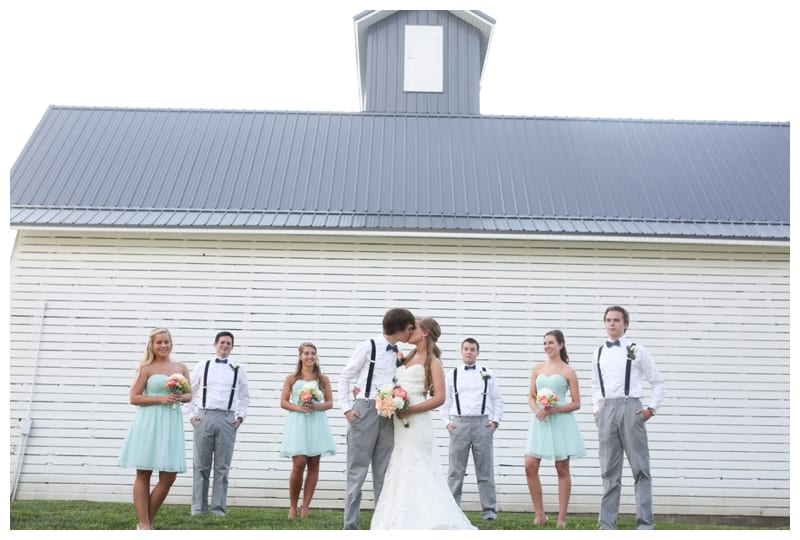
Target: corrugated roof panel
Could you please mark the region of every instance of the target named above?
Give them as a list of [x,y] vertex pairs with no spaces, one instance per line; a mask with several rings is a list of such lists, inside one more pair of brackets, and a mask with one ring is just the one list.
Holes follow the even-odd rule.
[[45,212],[43,210],[23,209],[11,209],[10,216],[10,220],[13,224],[14,222],[27,223],[35,223],[41,221],[41,214]]
[[[92,226],[188,226],[231,227],[266,226],[363,228],[400,227],[407,230],[529,232],[528,227],[554,232],[588,232],[629,235],[657,229],[667,236],[767,237],[777,232],[789,236],[789,124],[611,120],[548,118],[183,110],[53,108],[48,110],[11,171],[12,225],[65,225],[70,221],[57,211],[75,211],[72,224]],[[278,212],[284,218],[256,217]]]

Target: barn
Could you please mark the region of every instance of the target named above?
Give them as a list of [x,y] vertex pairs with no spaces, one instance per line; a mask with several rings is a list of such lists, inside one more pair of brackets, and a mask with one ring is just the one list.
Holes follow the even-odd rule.
[[[10,448],[12,498],[129,501],[133,474],[117,466],[117,456],[134,410],[127,391],[151,327],[166,326],[173,332],[175,357],[191,366],[213,354],[213,335],[223,328],[236,333],[236,358],[248,365],[253,401],[237,442],[229,493],[229,505],[287,507],[290,461],[278,457],[284,414],[279,405],[280,384],[296,363],[297,345],[310,340],[318,346],[322,366],[334,382],[355,344],[379,330],[384,311],[397,305],[441,322],[445,368],[459,364],[460,341],[471,335],[481,342],[481,360],[495,372],[506,402],[506,415],[495,440],[499,511],[532,511],[521,458],[530,416],[526,396],[532,364],[543,359],[541,336],[550,329],[563,329],[584,399],[577,416],[590,455],[573,463],[572,512],[597,512],[600,493],[596,432],[590,406],[591,353],[604,337],[602,317],[606,305],[622,304],[632,313],[629,335],[650,349],[667,381],[667,399],[649,428],[656,514],[789,516],[789,488],[789,124],[481,115],[480,84],[495,21],[480,11],[366,11],[355,16],[356,62],[363,110],[353,113],[258,110],[137,109],[52,106],[47,110],[11,170],[10,221],[18,236],[10,264]],[[329,414],[339,453],[324,460],[315,501],[318,507],[343,508],[346,424],[340,410]],[[190,503],[191,472],[179,476],[168,502]],[[556,508],[556,479],[551,467],[543,475],[546,506]],[[634,512],[632,482],[625,472],[622,512]],[[465,481],[464,509],[478,510],[476,486]],[[436,439],[445,458],[447,441],[443,426]],[[187,428],[187,460],[191,460],[191,435]],[[372,508],[369,488],[363,503]]]

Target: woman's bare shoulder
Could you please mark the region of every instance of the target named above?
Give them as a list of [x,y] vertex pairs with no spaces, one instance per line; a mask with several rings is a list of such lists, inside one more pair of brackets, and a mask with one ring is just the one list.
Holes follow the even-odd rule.
[[546,362],[538,362],[533,365],[532,370],[532,375],[535,375],[542,371],[546,364]]

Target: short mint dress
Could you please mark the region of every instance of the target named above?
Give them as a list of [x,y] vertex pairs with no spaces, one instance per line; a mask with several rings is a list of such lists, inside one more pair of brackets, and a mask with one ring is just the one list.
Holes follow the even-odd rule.
[[[181,473],[186,472],[183,412],[179,403],[174,409],[171,404],[138,406],[135,416],[125,439],[118,462],[121,467],[145,470]],[[144,395],[153,396],[160,396],[168,394],[166,383],[168,375],[154,374],[149,377],[146,383]]]
[[[307,414],[302,412],[289,411],[286,418],[284,429],[280,456],[289,458],[297,455],[312,456],[328,456],[336,454],[336,446],[333,439],[326,411],[315,410]],[[292,385],[292,401],[299,403],[297,396],[300,389],[306,384],[311,382],[319,388],[317,381],[307,381],[299,379]]]
[[[570,458],[578,458],[586,455],[586,448],[573,412],[552,414],[545,421],[539,420],[534,413],[531,419],[527,440],[525,454],[539,458],[560,461]],[[568,387],[567,380],[560,374],[552,375],[538,375],[536,379],[536,387],[538,392],[547,387],[558,396],[558,404],[566,404],[566,394]]]

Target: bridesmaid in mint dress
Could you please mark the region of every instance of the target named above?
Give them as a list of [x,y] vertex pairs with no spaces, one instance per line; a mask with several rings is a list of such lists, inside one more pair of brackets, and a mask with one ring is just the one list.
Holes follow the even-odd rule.
[[[281,394],[281,407],[289,412],[286,418],[280,455],[292,459],[292,469],[289,481],[289,492],[290,506],[288,518],[293,519],[297,516],[300,491],[303,490],[303,501],[299,511],[301,517],[306,519],[319,476],[320,457],[336,454],[336,447],[332,436],[326,411],[332,407],[333,401],[330,379],[322,373],[318,362],[316,345],[305,341],[298,348],[299,356],[295,372],[286,377]],[[308,388],[314,389],[303,395]],[[305,472],[305,484],[302,483]]]
[[[134,505],[138,518],[137,529],[152,529],[152,522],[175,480],[178,473],[185,472],[185,443],[182,410],[179,403],[191,401],[191,392],[169,392],[166,385],[169,376],[178,373],[185,377],[190,387],[189,372],[185,364],[171,361],[172,341],[169,331],[164,328],[156,328],[150,332],[147,346],[130,389],[130,403],[139,407],[123,444],[119,459],[119,466],[136,469],[133,493]],[[152,471],[159,471],[159,478],[154,488],[150,490]]]
[[[559,330],[552,330],[544,335],[544,351],[548,357],[546,361],[536,364],[532,371],[529,396],[529,404],[534,413],[529,428],[525,453],[525,467],[526,477],[535,512],[534,525],[542,525],[548,520],[544,511],[542,489],[538,471],[541,459],[553,460],[557,471],[559,508],[557,527],[562,528],[566,526],[566,515],[571,491],[570,458],[579,458],[587,454],[573,411],[580,409],[580,394],[577,376],[573,368],[569,366],[563,333]],[[543,405],[541,395],[551,393],[558,398],[550,405]],[[571,397],[567,401],[567,389]]]

